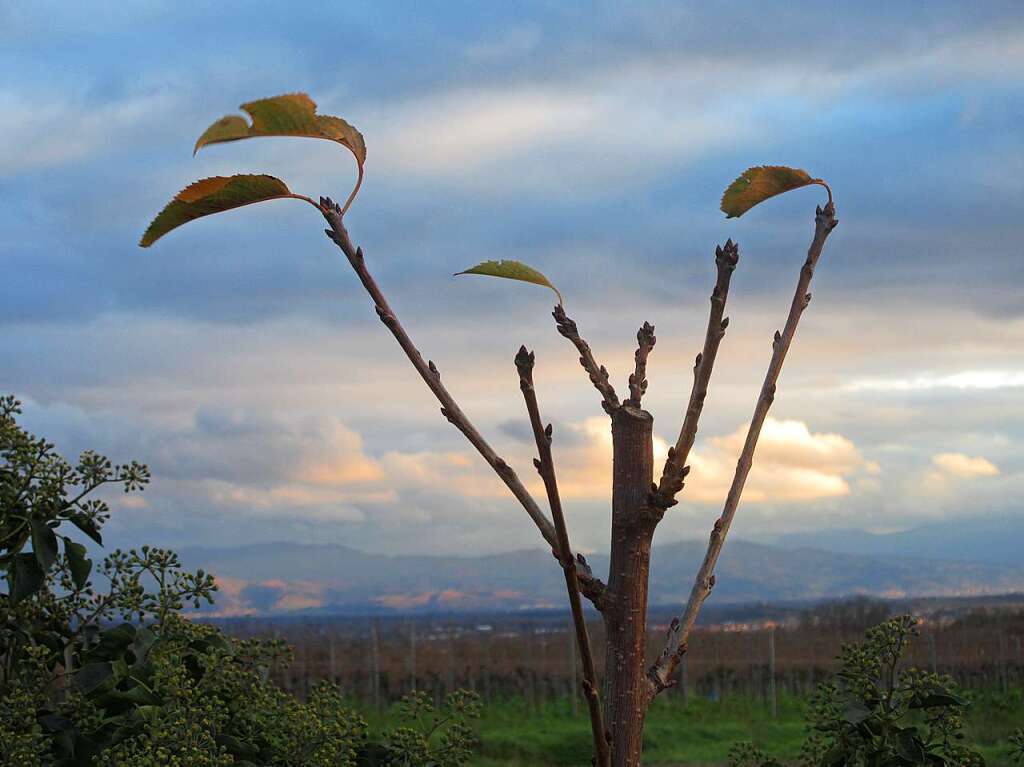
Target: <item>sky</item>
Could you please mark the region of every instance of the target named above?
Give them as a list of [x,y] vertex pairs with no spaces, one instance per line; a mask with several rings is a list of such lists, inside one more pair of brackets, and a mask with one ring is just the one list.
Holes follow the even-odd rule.
[[788,3],[349,2],[332,4],[141,2],[0,3],[0,390],[24,401],[23,423],[71,456],[87,448],[149,464],[155,479],[142,496],[111,494],[110,545],[220,546],[272,541],[333,542],[381,553],[482,554],[543,545],[529,518],[439,409],[385,328],[313,209],[291,201],[274,201],[191,223],[144,251],[136,245],[148,222],[179,189],[202,177],[240,172],[272,173],[303,194],[344,199],[355,180],[353,159],[328,142],[280,138],[220,145],[191,156],[194,140],[210,123],[256,98],[301,91],[363,131],[368,148],[366,181],[345,223],[399,317],[477,427],[542,500],[513,358],[521,343],[536,351],[541,413],[555,424],[554,448],[572,539],[582,551],[606,547],[609,527],[610,433],[599,399],[550,317],[552,294],[538,287],[452,274],[485,259],[519,259],[548,274],[621,395],[632,368],[636,329],[646,320],[657,326],[645,403],[654,416],[658,456],[678,433],[707,316],[716,245],[732,237],[741,247],[726,314],[730,317],[681,500],[659,527],[657,541],[705,537],[720,509],[769,358],[772,335],[783,323],[823,194],[819,186],[795,191],[728,221],[717,207],[722,190],[747,166],[786,163],[830,181],[840,221],[823,256],[733,530],[734,536],[768,542],[788,533],[852,528],[883,532],[961,519],[1024,514],[1024,27],[1020,2]]

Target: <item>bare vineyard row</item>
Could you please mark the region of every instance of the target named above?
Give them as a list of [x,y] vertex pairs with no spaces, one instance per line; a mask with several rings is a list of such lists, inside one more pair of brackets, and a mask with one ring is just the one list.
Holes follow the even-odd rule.
[[[580,671],[570,628],[521,622],[512,627],[367,620],[358,625],[302,624],[267,631],[267,626],[234,627],[234,633],[254,635],[276,634],[293,646],[295,659],[290,668],[273,670],[272,675],[286,688],[301,695],[320,679],[331,679],[366,705],[383,706],[413,689],[426,690],[438,698],[454,688],[474,689],[486,700],[520,697],[536,705],[552,699],[569,697],[575,707]],[[739,630],[698,630],[671,693],[684,701],[696,695],[715,700],[738,695],[760,698],[774,708],[780,695],[807,696],[834,670],[841,644],[860,638],[861,632],[774,627]],[[924,627],[908,653],[908,664],[949,674],[965,689],[1007,691],[1024,687],[1024,625],[1018,623],[990,626]],[[654,626],[648,653],[654,652],[665,627]],[[597,643],[603,642],[603,626],[596,621],[590,625],[591,635]]]

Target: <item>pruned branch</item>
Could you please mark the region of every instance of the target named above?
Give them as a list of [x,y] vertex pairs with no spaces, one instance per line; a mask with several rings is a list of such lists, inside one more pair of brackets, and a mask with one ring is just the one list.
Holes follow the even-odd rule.
[[681,620],[673,620],[664,650],[649,672],[653,695],[670,686],[676,667],[686,650],[687,644],[699,611],[714,587],[714,569],[736,512],[751,467],[756,446],[763,425],[775,396],[777,384],[786,355],[792,343],[800,319],[811,298],[808,290],[815,268],[828,236],[838,223],[833,205],[830,201],[824,208],[816,208],[815,230],[805,263],[801,269],[795,293],[784,329],[774,335],[772,356],[721,516],[715,523],[704,559],[696,577],[690,596]]
[[612,597],[607,587],[599,578],[594,575],[592,569],[583,554],[576,553],[576,573],[581,593],[590,600],[596,609],[601,612],[605,612],[612,604]]
[[610,415],[621,405],[614,389],[609,380],[608,372],[604,366],[597,363],[587,342],[580,337],[576,323],[566,315],[564,307],[560,304],[554,307],[552,315],[555,319],[558,332],[573,343],[580,354],[580,363],[588,375],[591,382],[602,396],[602,407]]
[[628,401],[632,406],[639,408],[641,404],[641,399],[647,388],[646,371],[647,359],[656,342],[656,337],[654,333],[655,328],[646,321],[637,333],[638,348],[635,354],[635,372],[630,375],[629,382],[630,397]]
[[498,475],[524,508],[552,549],[557,550],[558,543],[555,529],[513,470],[494,450],[476,429],[443,384],[437,367],[423,358],[388,303],[366,266],[362,250],[354,246],[343,224],[340,207],[328,198],[321,198],[320,207],[330,227],[325,233],[344,253],[374,303],[377,314],[396,339],[415,369],[441,404],[441,412],[469,441]]
[[[424,359],[392,310],[366,266],[361,249],[354,246],[342,221],[340,207],[329,198],[321,198],[319,207],[330,227],[325,233],[343,252],[374,303],[377,314],[394,336],[416,370],[441,404],[441,412],[469,441],[498,475],[527,512],[556,556],[558,551],[557,537],[554,527],[518,478],[516,473],[493,449],[474,427],[442,382],[439,370],[433,362]],[[595,576],[581,555],[577,555],[582,565],[576,569],[581,591],[600,611],[607,602],[607,592],[605,584]]]
[[728,325],[728,318],[723,317],[732,273],[738,262],[738,246],[729,239],[724,246],[716,247],[717,280],[711,295],[711,306],[703,350],[697,355],[693,370],[694,378],[685,416],[676,444],[669,448],[668,455],[657,489],[652,493],[651,503],[654,508],[662,512],[676,503],[675,497],[682,488],[689,469],[686,462],[695,440],[699,421],[719,346]]
[[571,549],[559,494],[551,450],[552,428],[550,424],[544,428],[540,415],[533,380],[534,354],[522,346],[514,360],[519,374],[520,383],[539,454],[535,464],[543,480],[547,494],[557,538],[559,559],[563,570],[583,669],[583,687],[589,710],[596,756],[595,763],[598,767],[608,767],[610,755],[598,692],[598,682],[586,624],[581,603],[576,571],[576,564]]

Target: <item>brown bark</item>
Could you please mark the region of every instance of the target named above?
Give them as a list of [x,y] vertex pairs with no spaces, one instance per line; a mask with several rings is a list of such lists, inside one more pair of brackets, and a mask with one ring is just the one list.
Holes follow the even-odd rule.
[[646,675],[645,654],[647,604],[651,543],[656,523],[647,512],[647,501],[653,478],[653,418],[645,411],[625,403],[612,413],[613,458],[612,529],[608,587],[610,602],[604,613],[607,640],[605,665],[607,720],[612,739],[612,766],[617,767],[633,767],[640,764],[644,721],[650,696],[650,683]]

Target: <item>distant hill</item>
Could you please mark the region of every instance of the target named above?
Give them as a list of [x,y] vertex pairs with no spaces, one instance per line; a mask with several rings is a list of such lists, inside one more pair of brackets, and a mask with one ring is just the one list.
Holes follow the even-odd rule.
[[883,534],[875,534],[859,530],[831,530],[782,536],[776,540],[777,545],[788,548],[811,547],[842,553],[878,556],[910,556],[964,562],[981,562],[1017,566],[1024,566],[1024,514],[935,521],[906,531]]
[[[391,556],[370,554],[342,545],[306,545],[282,543],[229,548],[189,548],[182,551],[182,561],[190,568],[203,567],[218,576],[221,586],[217,612],[237,614],[412,612],[512,610],[558,607],[564,602],[564,582],[550,553],[539,549],[468,558],[437,556]],[[788,548],[730,540],[718,565],[714,601],[718,604],[767,601],[803,601],[861,594],[891,597],[990,594],[1024,590],[1024,566],[831,552],[813,548]],[[678,604],[686,598],[705,549],[704,542],[682,541],[653,548],[651,605]],[[607,557],[594,555],[590,561],[597,574],[607,573]]]

